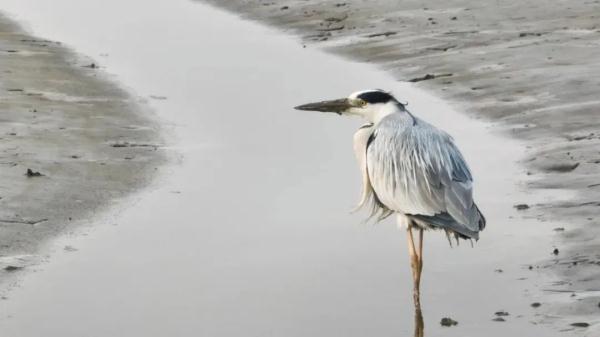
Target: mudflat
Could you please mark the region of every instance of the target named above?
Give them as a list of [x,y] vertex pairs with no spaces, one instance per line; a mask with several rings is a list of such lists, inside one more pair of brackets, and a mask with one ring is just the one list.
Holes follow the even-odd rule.
[[[250,18],[269,23],[302,36],[305,46],[316,46],[353,59],[377,64],[392,73],[398,80],[412,82],[435,93],[472,116],[494,122],[497,126],[528,144],[529,154],[523,161],[525,169],[533,179],[527,182],[527,187],[547,189],[551,194],[569,190],[577,192],[576,198],[568,202],[536,203],[526,200],[515,200],[515,206],[525,217],[564,222],[556,231],[557,247],[548,247],[549,259],[531,267],[546,269],[558,274],[563,280],[552,285],[552,290],[576,295],[565,303],[541,303],[540,312],[559,313],[562,317],[597,313],[598,297],[588,290],[598,289],[598,252],[597,202],[600,189],[597,168],[598,129],[596,91],[598,65],[594,55],[598,42],[598,30],[593,23],[598,4],[578,2],[548,6],[540,1],[485,4],[470,2],[405,2],[379,1],[310,1],[251,2],[212,2]],[[0,42],[2,81],[2,153],[1,227],[2,280],[38,261],[43,244],[56,234],[65,232],[102,211],[106,205],[147,184],[155,168],[165,160],[159,129],[144,106],[101,75],[102,65],[80,58],[56,42],[40,40],[28,35],[3,18]],[[394,92],[402,100],[402,92]]]
[[0,177],[0,285],[4,290],[19,272],[44,259],[45,254],[44,245],[57,234],[63,234],[99,214],[109,205],[148,184],[157,167],[167,159],[161,148],[163,141],[159,133],[160,128],[151,111],[103,75],[100,65],[77,55],[58,42],[39,39],[26,33],[8,18],[0,16],[0,168],[2,173]]

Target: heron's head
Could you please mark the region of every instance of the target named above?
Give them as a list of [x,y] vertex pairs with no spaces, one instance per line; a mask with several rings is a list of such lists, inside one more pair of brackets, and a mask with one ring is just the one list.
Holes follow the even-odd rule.
[[341,115],[353,115],[360,116],[372,122],[381,119],[382,117],[391,113],[404,110],[404,106],[400,103],[388,92],[378,89],[353,92],[349,97],[306,104],[295,107],[295,109],[300,110],[328,112],[332,112]]

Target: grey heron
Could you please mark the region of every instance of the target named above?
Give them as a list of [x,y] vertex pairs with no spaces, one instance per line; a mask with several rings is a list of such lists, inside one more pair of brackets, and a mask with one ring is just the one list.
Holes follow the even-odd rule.
[[[354,150],[362,176],[362,194],[358,207],[370,207],[371,215],[379,221],[393,214],[397,215],[399,225],[407,228],[408,245],[413,279],[413,294],[415,305],[420,311],[420,283],[423,264],[423,232],[427,229],[440,229],[457,239],[478,239],[480,231],[484,229],[486,221],[473,199],[473,179],[468,165],[450,135],[413,115],[404,105],[387,92],[377,89],[357,92],[345,98],[306,104],[294,107],[299,110],[333,112],[342,115],[359,116],[368,121],[354,134]],[[418,246],[413,233],[413,229],[418,232]]]

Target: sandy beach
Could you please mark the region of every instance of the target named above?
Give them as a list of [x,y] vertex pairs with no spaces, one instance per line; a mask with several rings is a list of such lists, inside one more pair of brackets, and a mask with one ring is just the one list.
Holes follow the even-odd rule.
[[0,82],[2,123],[0,123],[0,166],[2,171],[0,199],[0,286],[4,291],[14,280],[14,276],[45,259],[48,252],[45,246],[48,240],[67,233],[97,217],[110,206],[116,204],[131,193],[149,184],[157,169],[167,159],[160,149],[163,143],[160,127],[151,111],[104,75],[99,64],[76,54],[58,42],[31,36],[5,16],[0,16],[0,70],[3,76]]
[[[442,234],[427,235],[423,302],[427,336],[592,335],[599,330],[600,274],[598,203],[599,194],[597,92],[598,3],[564,2],[548,8],[542,1],[475,5],[472,1],[434,2],[354,1],[172,1],[147,3],[142,0],[27,2],[6,0],[3,9],[28,27],[27,33],[8,17],[0,17],[1,124],[0,274],[0,329],[14,337],[39,336],[41,332],[70,337],[96,332],[99,336],[232,335],[332,336],[411,335],[413,322],[404,237],[391,220],[377,226],[365,225],[363,214],[348,214],[359,195],[359,177],[349,143],[359,122],[292,111],[294,105],[370,87],[385,87],[407,102],[412,112],[453,134],[477,176],[476,197],[490,224],[473,250],[466,245],[450,249]],[[65,235],[100,223],[110,224],[91,235]],[[439,321],[448,315],[460,322],[456,328],[441,327]],[[168,168],[164,179],[146,191],[162,168]],[[126,15],[144,6],[135,23]],[[176,152],[179,165],[165,165]],[[86,21],[86,31],[78,31],[80,21]],[[123,202],[135,195],[135,204]]]
[[530,178],[525,184],[527,189],[540,189],[551,194],[575,195],[568,201],[532,204],[529,200],[514,200],[515,206],[520,205],[523,217],[558,222],[556,246],[560,254],[539,262],[540,267],[563,280],[556,289],[574,294],[576,299],[557,304],[549,311],[561,315],[597,315],[600,298],[597,293],[600,288],[600,226],[598,222],[600,191],[599,149],[600,145],[600,101],[598,97],[600,66],[598,51],[600,44],[600,4],[592,1],[573,1],[549,4],[544,1],[504,1],[487,4],[470,1],[402,1],[336,1],[320,0],[298,1],[208,1],[212,4],[232,11],[246,18],[269,24],[301,37],[303,44],[355,60],[374,64],[388,72],[398,80],[412,82],[444,99],[460,110],[476,118],[493,122],[507,134],[525,142],[527,152],[520,161]]

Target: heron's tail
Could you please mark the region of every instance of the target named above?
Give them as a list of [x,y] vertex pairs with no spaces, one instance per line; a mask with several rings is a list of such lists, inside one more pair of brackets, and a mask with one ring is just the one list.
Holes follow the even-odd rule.
[[448,213],[444,212],[432,216],[416,214],[408,216],[418,223],[425,226],[430,226],[436,228],[445,230],[449,234],[453,234],[456,239],[472,239],[479,240],[479,231],[485,227],[485,219],[481,216],[483,223],[480,221],[478,231],[471,230],[464,225],[459,223]]
[[479,227],[479,231],[481,231],[485,228],[486,224],[486,219],[485,217],[476,204],[474,204],[475,207],[478,213],[479,217],[479,223],[478,221]]

